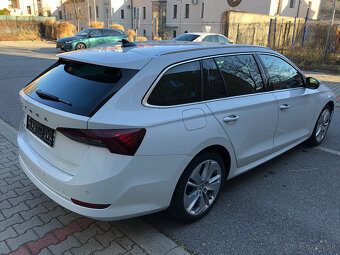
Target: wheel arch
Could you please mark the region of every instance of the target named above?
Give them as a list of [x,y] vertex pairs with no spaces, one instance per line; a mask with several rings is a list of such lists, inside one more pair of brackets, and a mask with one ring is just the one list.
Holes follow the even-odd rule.
[[212,151],[218,153],[221,157],[224,163],[225,169],[225,176],[226,180],[228,178],[231,166],[231,157],[229,152],[224,146],[217,144],[213,145],[211,145],[203,149],[198,153],[195,156],[190,162],[196,158],[199,155],[204,152],[208,151]]
[[329,101],[325,106],[328,106],[326,105],[330,106],[332,113],[334,110],[334,108],[335,106],[333,101]]

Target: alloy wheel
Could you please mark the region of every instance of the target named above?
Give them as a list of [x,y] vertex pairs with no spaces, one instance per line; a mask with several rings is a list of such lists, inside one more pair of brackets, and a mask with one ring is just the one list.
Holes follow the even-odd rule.
[[211,205],[217,196],[220,190],[221,186],[222,169],[218,162],[214,160],[206,160],[198,165],[193,171],[190,176],[187,182],[186,186],[184,190],[184,197],[183,201],[185,210],[192,215],[197,215],[201,214],[207,210]]
[[323,140],[328,129],[329,123],[330,125],[331,114],[329,109],[324,109],[324,110],[320,116],[319,121],[318,119],[317,127],[315,135],[316,135],[316,141],[319,143]]

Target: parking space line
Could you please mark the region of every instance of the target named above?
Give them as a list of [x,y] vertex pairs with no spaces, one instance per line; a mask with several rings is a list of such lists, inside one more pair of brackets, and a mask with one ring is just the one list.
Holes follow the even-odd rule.
[[335,150],[329,149],[322,147],[315,147],[316,149],[330,153],[334,154],[338,156],[340,156],[340,152]]

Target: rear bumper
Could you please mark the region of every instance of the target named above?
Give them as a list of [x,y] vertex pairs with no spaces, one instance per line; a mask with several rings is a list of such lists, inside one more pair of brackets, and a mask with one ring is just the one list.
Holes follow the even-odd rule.
[[[185,167],[191,159],[191,156],[180,155],[158,156],[139,156],[120,158],[116,161],[93,162],[93,156],[89,155],[87,156],[78,172],[74,175],[68,174],[50,164],[34,151],[26,139],[26,131],[22,127],[18,134],[19,156],[19,161],[22,168],[25,173],[29,178],[39,189],[53,200],[62,206],[76,213],[92,218],[102,220],[115,220],[133,217],[150,213],[162,210],[168,207],[178,180]],[[98,204],[112,204],[107,209],[93,209],[77,205],[72,202],[71,197],[84,202]],[[98,159],[100,160],[107,158],[103,156]],[[118,156],[111,153],[112,157]]]

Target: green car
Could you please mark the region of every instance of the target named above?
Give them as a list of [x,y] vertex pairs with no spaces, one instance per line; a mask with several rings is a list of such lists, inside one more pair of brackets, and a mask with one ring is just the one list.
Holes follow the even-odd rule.
[[110,43],[115,43],[127,38],[124,32],[118,29],[102,28],[98,29],[97,27],[93,29],[86,29],[81,31],[74,36],[68,37],[58,38],[56,48],[60,48],[61,50],[68,51],[76,50],[94,47],[98,45]]

